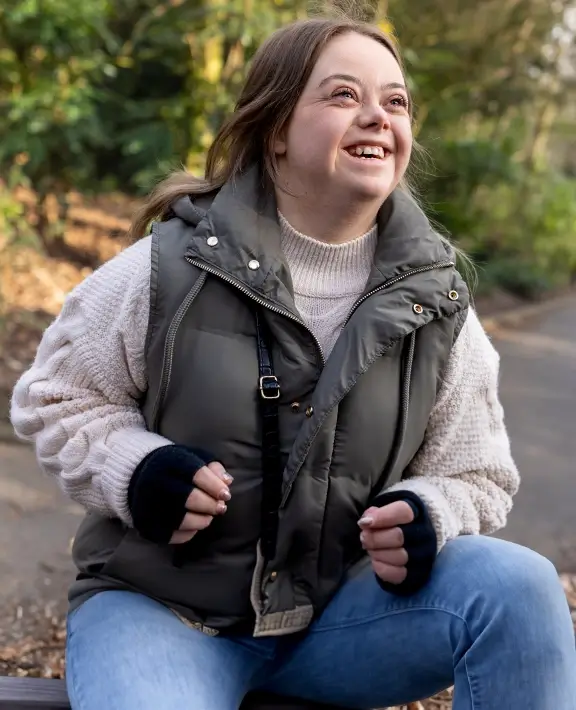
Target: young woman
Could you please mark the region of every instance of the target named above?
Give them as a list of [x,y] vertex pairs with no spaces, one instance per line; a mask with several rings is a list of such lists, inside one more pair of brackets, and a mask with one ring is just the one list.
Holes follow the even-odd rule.
[[34,364],[15,387],[11,417],[18,434],[35,442],[41,466],[88,512],[75,540],[74,557],[79,573],[70,593],[67,679],[73,708],[234,710],[248,691],[258,689],[354,708],[375,708],[425,697],[454,683],[456,710],[510,708],[569,710],[576,708],[576,653],[568,608],[552,564],[528,549],[483,536],[503,526],[518,484],[497,394],[498,358],[471,307],[451,249],[438,237],[403,185],[412,150],[411,102],[399,58],[391,40],[369,24],[318,19],[295,23],[271,36],[255,57],[238,105],[209,151],[206,181],[178,174],[158,188],[134,224],[133,235],[140,238],[153,218],[152,235],[137,241],[75,289],[41,343]]

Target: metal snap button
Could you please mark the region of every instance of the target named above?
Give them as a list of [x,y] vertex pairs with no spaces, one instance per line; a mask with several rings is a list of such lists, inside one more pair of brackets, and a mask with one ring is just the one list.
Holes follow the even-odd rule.
[[423,309],[422,305],[418,304],[414,304],[413,307],[413,311],[417,314],[422,314],[424,309]]
[[208,246],[213,247],[214,247],[217,245],[219,241],[217,237],[216,236],[212,236],[208,238],[207,241]]
[[312,416],[314,412],[314,408],[311,406],[307,407],[307,408],[305,413],[308,418],[312,417]]
[[293,412],[297,413],[300,409],[300,403],[298,402],[294,402],[291,404],[291,408]]
[[272,582],[273,581],[277,579],[278,574],[276,571],[272,571],[270,574],[270,578]]
[[249,261],[248,266],[251,270],[256,270],[260,267],[260,263],[258,260],[254,259]]
[[459,299],[459,295],[457,291],[453,290],[451,290],[448,294],[448,298],[453,301],[455,301]]

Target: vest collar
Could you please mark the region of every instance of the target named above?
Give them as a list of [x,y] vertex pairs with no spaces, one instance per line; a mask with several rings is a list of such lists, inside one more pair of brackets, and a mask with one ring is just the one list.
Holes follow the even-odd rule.
[[[211,269],[297,315],[293,297],[293,288],[289,270],[281,250],[281,239],[274,191],[254,166],[226,184],[212,196],[206,196],[193,201],[188,197],[182,198],[172,206],[172,213],[195,227],[185,253],[188,259],[200,261]],[[378,216],[378,240],[373,267],[366,288],[367,293],[408,272],[436,264],[445,264],[453,259],[451,250],[432,229],[426,216],[413,200],[400,190],[396,190],[387,199]]]

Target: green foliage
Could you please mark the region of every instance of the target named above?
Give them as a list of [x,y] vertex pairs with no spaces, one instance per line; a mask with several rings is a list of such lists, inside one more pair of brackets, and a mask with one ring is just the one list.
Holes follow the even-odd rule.
[[474,195],[483,186],[503,183],[517,186],[519,179],[519,171],[511,156],[511,147],[508,143],[502,146],[483,140],[469,140],[455,141],[447,140],[435,144],[431,151],[434,166],[433,173],[425,187],[426,201],[434,211],[436,217],[450,233],[463,240],[468,235],[474,234],[482,217],[474,203]]
[[426,193],[435,216],[478,264],[486,266],[479,276],[486,286],[497,284],[521,296],[536,297],[550,288],[565,286],[576,276],[576,180],[563,177],[552,170],[535,173],[516,163],[507,146],[503,148],[481,142],[439,145],[442,161],[446,161],[447,173],[439,172],[431,182]]
[[28,183],[20,168],[16,163],[8,170],[6,181],[0,180],[0,249],[5,250],[13,246],[20,246],[28,244],[37,246],[38,242],[34,231],[29,222],[25,204],[16,197],[15,190]]
[[106,65],[105,57],[100,49],[98,28],[106,3],[102,0],[68,6],[63,0],[11,0],[0,7],[0,102],[3,118],[0,124],[0,164],[5,165],[21,153],[29,157],[24,172],[33,186],[41,192],[63,189],[82,182],[90,168],[90,148],[100,146],[104,139],[97,116],[98,83]]
[[3,118],[0,122],[0,167],[24,152],[30,157],[24,172],[36,190],[43,194],[76,188],[86,191],[115,187],[132,191],[147,190],[154,179],[174,164],[196,162],[195,157],[202,154],[225,114],[231,110],[244,74],[245,63],[265,37],[280,24],[297,16],[299,2],[279,0],[272,5],[264,0],[231,0],[227,3],[208,0],[188,2],[173,0],[162,5],[154,0],[100,0],[70,5],[60,0],[10,0],[0,8],[0,106]]
[[480,293],[489,293],[492,289],[497,287],[528,300],[537,300],[552,289],[561,285],[552,278],[550,273],[538,265],[526,260],[511,258],[502,258],[491,261],[481,271],[480,281],[481,285]]
[[487,0],[480,3],[466,0],[389,0],[388,7],[399,39],[406,48],[406,62],[417,108],[416,114],[419,140],[431,154],[435,165],[422,190],[433,216],[480,266],[480,283],[485,289],[497,283],[518,294],[533,297],[545,289],[567,284],[576,273],[576,180],[561,176],[560,165],[567,174],[576,175],[575,164],[550,149],[555,137],[558,147],[573,145],[576,132],[573,116],[575,94],[573,76],[560,70],[560,59],[566,64],[567,45],[559,41],[565,29],[564,40],[571,34],[567,27],[569,2],[541,0]]
[[[0,173],[6,180],[0,186],[0,235],[11,242],[35,239],[50,253],[65,254],[61,229],[66,213],[66,195],[72,188],[86,193],[116,190],[141,194],[169,169],[183,165],[201,171],[205,151],[223,118],[232,110],[249,61],[262,40],[277,27],[329,2],[300,0],[91,0],[85,4],[59,0],[3,0],[0,10]],[[574,82],[558,70],[567,43],[560,41],[568,0],[436,0],[369,0],[357,4],[357,14],[363,12],[392,25],[404,49],[409,82],[417,105],[417,135],[436,163],[422,190],[438,223],[481,265],[484,284],[499,282],[515,292],[536,295],[541,289],[567,282],[576,272],[576,181],[565,176],[576,175],[576,154],[565,151],[555,159],[550,146],[574,144]],[[29,186],[37,196],[35,232],[11,190],[16,183]],[[62,208],[56,220],[47,218],[48,197],[55,197]],[[334,5],[349,7],[347,0],[333,0]]]

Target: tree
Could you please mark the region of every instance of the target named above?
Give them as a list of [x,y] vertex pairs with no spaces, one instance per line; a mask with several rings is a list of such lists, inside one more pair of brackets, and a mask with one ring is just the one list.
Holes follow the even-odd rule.
[[[76,254],[61,231],[67,213],[67,194],[73,189],[86,193],[118,190],[139,195],[168,170],[183,164],[195,172],[202,171],[205,152],[224,117],[233,109],[247,66],[260,42],[280,25],[308,13],[308,0],[95,0],[81,5],[59,0],[4,0],[0,13],[0,168],[7,179],[0,205],[5,225],[21,224],[21,215],[11,201],[11,186],[16,183],[29,185],[34,201],[38,238],[48,254],[91,264],[92,256]],[[576,267],[561,243],[573,213],[567,206],[573,185],[554,173],[561,168],[576,175],[576,154],[572,152],[575,106],[574,39],[574,0],[360,0],[352,5],[353,14],[395,29],[405,53],[408,77],[417,105],[416,135],[437,162],[436,174],[429,175],[425,191],[438,220],[475,255],[493,260],[510,256],[523,245],[532,259],[550,269],[553,259],[543,256],[542,232],[560,254],[564,275]],[[315,7],[351,9],[349,0],[314,0]],[[546,199],[533,199],[532,192],[546,182]],[[503,195],[511,207],[508,212],[492,208]],[[534,243],[517,239],[517,224]]]
[[107,141],[99,123],[96,107],[99,100],[98,83],[107,70],[106,57],[100,47],[104,0],[71,5],[63,0],[9,0],[0,7],[0,108],[3,118],[0,124],[0,164],[5,168],[15,162],[20,164],[37,197],[37,232],[48,254],[63,256],[71,255],[60,233],[52,228],[56,220],[50,219],[50,196],[59,198],[58,216],[63,217],[67,207],[62,198],[71,187],[83,185],[93,169],[95,152]]

